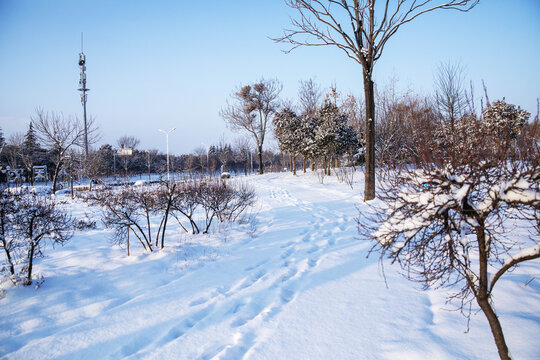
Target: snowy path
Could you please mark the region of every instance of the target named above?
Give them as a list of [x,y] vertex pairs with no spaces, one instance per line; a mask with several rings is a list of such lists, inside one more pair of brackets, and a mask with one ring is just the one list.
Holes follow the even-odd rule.
[[[103,230],[78,235],[70,244],[53,252],[38,265],[47,279],[40,290],[26,289],[11,290],[6,299],[0,300],[0,358],[15,359],[404,359],[454,359],[459,358],[476,359],[497,358],[487,323],[480,314],[473,317],[470,333],[464,334],[466,322],[457,312],[441,311],[445,301],[438,293],[415,290],[413,284],[400,277],[395,267],[385,265],[389,289],[385,285],[376,256],[365,258],[370,245],[358,239],[355,219],[363,208],[358,184],[354,190],[328,180],[329,184],[321,185],[313,175],[268,174],[248,179],[257,190],[260,201],[257,227],[250,232],[244,227],[234,227],[227,232],[208,237],[179,235],[170,239],[166,251],[127,258],[123,250],[111,247]],[[522,312],[512,312],[510,303],[503,309],[503,325],[508,327],[508,342],[516,358],[533,358],[539,354],[534,345],[540,329],[540,304],[539,265],[523,267],[519,281],[537,276],[525,289],[518,281],[509,283],[502,299],[518,297]]]

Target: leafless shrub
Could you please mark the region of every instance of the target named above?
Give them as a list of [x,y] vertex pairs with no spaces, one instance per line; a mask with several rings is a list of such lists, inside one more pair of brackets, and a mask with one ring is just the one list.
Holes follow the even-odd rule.
[[16,220],[18,201],[21,195],[13,193],[9,193],[5,191],[0,191],[0,239],[2,248],[6,257],[7,264],[2,264],[2,269],[7,272],[11,276],[15,276],[15,267],[14,263],[15,259],[15,253],[20,245],[13,236],[13,227]]
[[220,222],[229,221],[235,221],[238,217],[245,209],[253,204],[255,200],[255,195],[254,190],[243,184],[235,186],[228,185],[228,183],[220,179],[201,182],[201,192],[199,192],[201,204],[205,212],[205,228],[204,233],[207,233],[214,218],[217,218]]
[[320,184],[324,184],[324,180],[326,176],[326,170],[317,169],[315,172],[318,178]]
[[187,228],[183,225],[179,215],[183,216],[188,220],[191,227],[191,232],[197,235],[200,231],[195,218],[196,211],[201,206],[200,197],[200,193],[201,189],[200,184],[200,180],[194,179],[189,179],[178,183],[175,192],[171,206],[172,210],[172,214],[185,232],[188,232]]
[[336,179],[337,177],[339,184],[344,183],[348,185],[352,190],[353,188],[354,175],[355,171],[354,167],[346,167],[342,166],[335,169]]
[[115,243],[121,245],[127,243],[127,253],[130,253],[129,246],[130,248],[129,236],[131,232],[139,241],[144,249],[151,252],[153,251],[150,226],[144,227],[144,221],[146,217],[147,224],[150,224],[150,212],[152,211],[150,205],[150,194],[137,194],[137,190],[127,186],[117,190],[106,189],[95,192],[90,200],[104,208],[103,217],[104,226],[114,229],[112,240]]
[[[466,310],[475,299],[486,316],[501,358],[508,359],[508,350],[500,323],[492,306],[492,294],[494,286],[500,277],[523,262],[540,257],[538,214],[540,207],[540,153],[539,144],[532,135],[537,124],[523,129],[514,141],[510,141],[510,132],[490,131],[492,125],[488,119],[477,120],[474,116],[465,116],[456,122],[452,133],[441,136],[437,129],[423,126],[424,136],[418,144],[416,157],[411,153],[400,165],[386,168],[381,185],[380,199],[385,203],[376,213],[370,224],[359,223],[359,231],[374,243],[372,252],[379,252],[381,259],[387,257],[401,265],[409,279],[422,283],[426,287],[456,287],[461,290],[448,296],[449,300],[456,300],[468,317]],[[510,227],[515,224],[529,228],[533,235],[529,238],[512,236]]]
[[[182,221],[187,220],[193,234],[207,233],[216,217],[220,222],[235,222],[243,212],[255,202],[255,192],[245,184],[232,185],[221,179],[187,179],[173,184],[165,182],[153,187],[137,187],[127,186],[117,190],[106,189],[94,192],[90,199],[104,209],[103,216],[103,221],[106,226],[114,229],[113,242],[121,245],[126,244],[129,253],[129,234],[134,235],[146,251],[153,251],[161,243],[160,248],[164,247],[168,221],[170,217],[175,218],[180,226],[185,232],[189,232],[186,226]],[[152,224],[156,216],[159,221],[159,225],[154,235]],[[202,212],[204,224],[198,223]]]
[[0,234],[2,246],[7,259],[7,269],[8,275],[14,283],[22,282],[23,285],[32,285],[34,259],[43,255],[43,243],[48,239],[54,244],[63,244],[69,240],[73,233],[73,221],[71,217],[59,208],[53,199],[46,197],[42,197],[29,193],[23,193],[17,194],[1,192],[0,199]]

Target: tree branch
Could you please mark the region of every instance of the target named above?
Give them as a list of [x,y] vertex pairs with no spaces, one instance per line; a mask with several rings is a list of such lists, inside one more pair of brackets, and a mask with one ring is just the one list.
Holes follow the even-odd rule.
[[524,261],[531,260],[538,258],[540,258],[540,242],[531,248],[525,249],[505,260],[503,267],[499,269],[492,279],[489,290],[489,293],[491,293],[495,284],[500,277],[509,269]]

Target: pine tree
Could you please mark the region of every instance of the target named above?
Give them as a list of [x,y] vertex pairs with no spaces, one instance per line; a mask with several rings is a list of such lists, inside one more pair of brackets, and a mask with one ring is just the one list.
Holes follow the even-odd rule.
[[39,144],[37,143],[37,139],[34,131],[32,122],[30,122],[28,131],[27,131],[23,145],[23,152],[24,150],[27,154],[31,154],[33,153],[40,148]]
[[275,114],[275,116],[273,120],[275,136],[278,139],[280,150],[288,153],[291,157],[291,167],[294,175],[296,173],[296,156],[301,153],[304,134],[302,130],[302,125],[301,120],[291,108],[287,107]]
[[0,149],[5,143],[5,139],[2,128],[0,126]]
[[330,101],[326,101],[324,105],[319,111],[317,115],[319,119],[318,125],[315,131],[315,142],[319,152],[325,157],[326,163],[330,158],[340,156],[348,152],[356,152],[358,144],[358,139],[356,133],[353,128],[348,125],[348,120],[346,116],[342,114],[336,104]]

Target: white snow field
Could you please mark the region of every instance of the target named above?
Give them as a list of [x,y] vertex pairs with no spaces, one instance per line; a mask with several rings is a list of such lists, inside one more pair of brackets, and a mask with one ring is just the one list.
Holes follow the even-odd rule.
[[[442,291],[423,291],[400,275],[399,267],[385,263],[386,286],[376,253],[367,258],[371,244],[359,238],[355,219],[369,211],[362,201],[363,177],[356,173],[354,190],[332,177],[326,177],[322,185],[314,174],[279,173],[237,178],[251,183],[258,195],[256,224],[219,225],[211,235],[189,235],[169,230],[165,249],[151,254],[144,253],[138,244],[132,243],[132,256],[127,257],[125,249],[110,244],[110,232],[100,224],[98,229],[77,233],[65,247],[46,248],[45,257],[37,260],[36,270],[46,278],[40,288],[8,288],[4,299],[0,299],[0,359],[355,359],[497,359],[498,355],[486,320],[481,312],[473,313],[468,334],[466,319],[447,305]],[[501,278],[494,295],[494,304],[502,323],[514,359],[540,359],[540,261],[531,261]],[[73,215],[97,217],[97,212],[80,201],[72,206]]]

